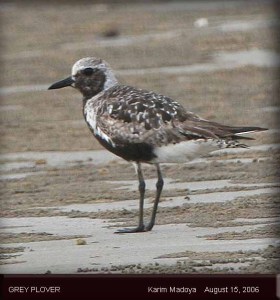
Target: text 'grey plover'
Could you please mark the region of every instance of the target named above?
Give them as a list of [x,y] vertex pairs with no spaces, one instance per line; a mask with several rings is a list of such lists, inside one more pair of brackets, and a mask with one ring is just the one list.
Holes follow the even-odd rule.
[[[79,59],[73,66],[71,76],[50,86],[49,89],[56,89],[71,86],[79,90],[83,96],[83,111],[85,120],[95,138],[108,150],[124,159],[135,163],[138,176],[140,197],[139,212],[139,222],[137,227],[120,229],[115,233],[129,233],[150,231],[155,223],[157,209],[164,182],[161,174],[160,163],[183,163],[204,155],[215,150],[230,147],[247,147],[243,144],[239,143],[237,139],[253,139],[239,135],[265,130],[265,128],[253,127],[226,126],[203,119],[191,112],[186,111],[182,105],[168,97],[150,91],[119,84],[110,67],[104,60],[91,57]],[[141,167],[142,163],[155,164],[158,178],[156,185],[156,195],[150,221],[145,226],[143,218],[145,183]]]

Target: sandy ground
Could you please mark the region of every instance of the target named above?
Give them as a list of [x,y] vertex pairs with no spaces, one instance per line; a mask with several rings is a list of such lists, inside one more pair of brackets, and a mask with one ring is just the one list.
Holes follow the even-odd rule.
[[[112,4],[80,5],[61,4],[62,13],[53,5],[1,4],[3,49],[2,53],[1,98],[0,112],[1,118],[1,229],[0,268],[3,273],[279,273],[279,169],[280,149],[278,116],[279,112],[279,73],[280,57],[276,36],[280,24],[274,13],[274,9],[270,2],[252,5],[234,1],[222,3],[191,3],[175,2],[149,5],[139,4],[121,5]],[[80,96],[75,90],[46,91],[50,84],[69,75],[73,62],[84,56],[97,56],[107,60],[115,70],[121,82],[156,91],[178,100],[188,109],[206,118],[227,124],[254,125],[269,128],[266,132],[255,134],[256,141],[249,141],[250,149],[231,149],[217,152],[196,161],[180,165],[162,165],[165,185],[157,217],[157,224],[152,232],[126,235],[113,234],[117,228],[132,226],[137,223],[138,207],[137,182],[133,166],[105,151],[91,136],[82,117]],[[153,166],[144,166],[147,188],[144,217],[149,218],[155,191],[155,171]]]

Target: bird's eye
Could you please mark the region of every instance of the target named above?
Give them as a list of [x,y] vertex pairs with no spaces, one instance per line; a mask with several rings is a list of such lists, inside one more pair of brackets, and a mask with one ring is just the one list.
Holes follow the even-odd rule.
[[84,75],[89,76],[93,74],[94,70],[91,68],[85,68],[82,72]]

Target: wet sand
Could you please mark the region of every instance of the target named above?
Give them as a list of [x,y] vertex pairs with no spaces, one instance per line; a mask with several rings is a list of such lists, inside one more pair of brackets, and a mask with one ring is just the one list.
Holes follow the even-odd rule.
[[[85,5],[73,12],[71,5],[64,4],[64,13],[59,15],[53,5],[18,6],[1,4],[0,9],[3,13],[3,66],[0,109],[1,121],[1,237],[1,273],[254,273],[279,273],[279,171],[280,147],[278,115],[280,110],[279,101],[278,70],[280,55],[275,37],[280,25],[270,3],[251,5],[230,2],[222,7],[214,4],[175,3],[153,4],[149,9],[144,5]],[[248,142],[250,149],[231,149],[215,152],[204,158],[184,164],[164,164],[162,168],[165,180],[165,185],[157,216],[157,223],[152,232],[126,235],[113,234],[116,229],[137,224],[138,196],[136,176],[132,165],[105,151],[92,137],[82,118],[80,95],[72,89],[45,91],[51,83],[68,75],[73,61],[88,55],[100,56],[110,62],[121,82],[156,91],[178,100],[188,109],[208,119],[227,124],[265,126],[269,131],[254,134],[256,140]],[[147,186],[145,205],[145,219],[149,217],[155,193],[156,172],[153,166],[146,165],[144,170]],[[208,25],[200,28],[196,20],[207,17]],[[74,24],[64,29],[70,15]],[[116,29],[116,36],[108,37],[108,31]],[[23,40],[22,32],[27,33]]]

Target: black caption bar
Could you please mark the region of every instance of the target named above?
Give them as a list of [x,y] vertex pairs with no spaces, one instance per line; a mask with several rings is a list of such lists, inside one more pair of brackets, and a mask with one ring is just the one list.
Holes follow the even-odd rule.
[[277,275],[259,275],[257,276],[247,275],[169,275],[67,275],[1,275],[1,299],[7,300],[40,299],[77,299],[90,300],[94,299],[103,300],[120,299],[124,300],[139,299],[143,300],[150,299],[245,299],[261,299],[272,300],[277,299]]

